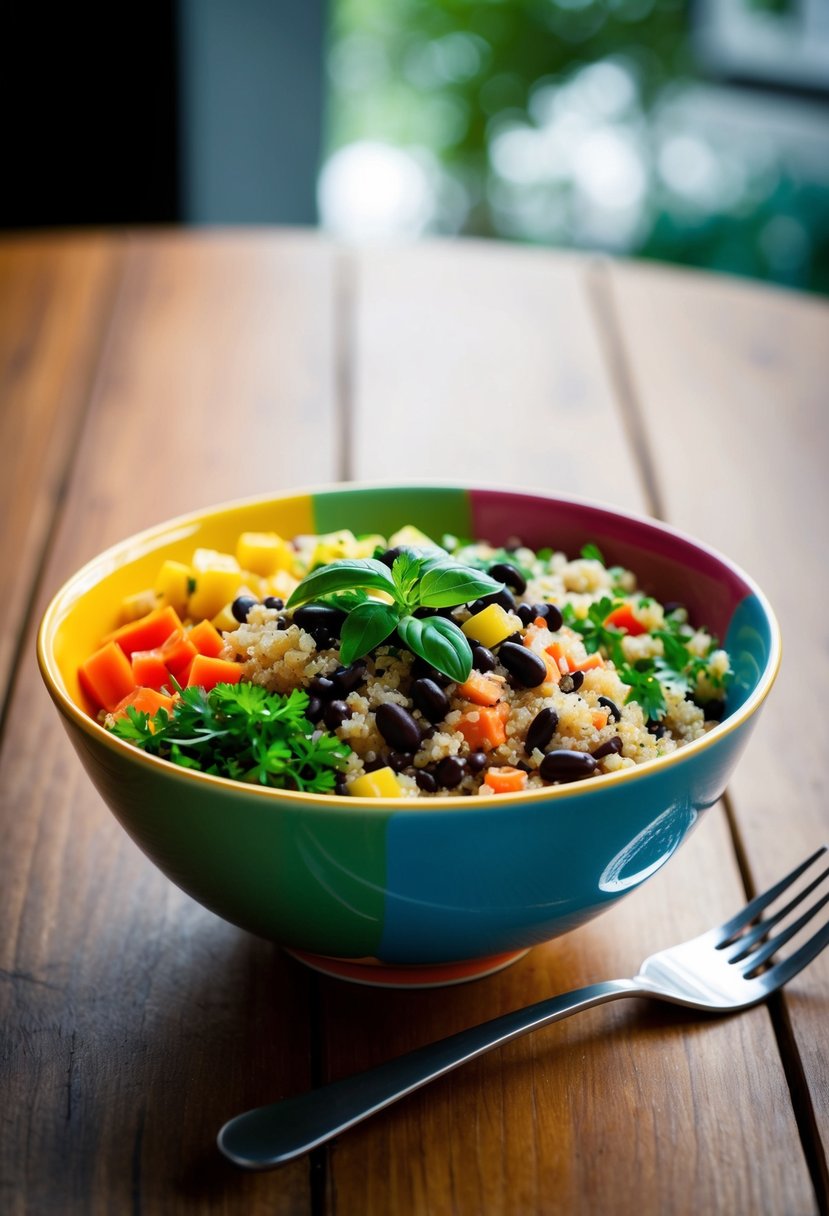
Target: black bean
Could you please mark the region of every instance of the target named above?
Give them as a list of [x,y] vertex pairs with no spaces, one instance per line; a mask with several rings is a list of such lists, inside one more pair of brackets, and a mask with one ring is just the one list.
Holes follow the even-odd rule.
[[493,603],[498,604],[508,611],[514,611],[516,606],[516,602],[512,593],[506,587],[500,591],[484,597],[479,598],[470,605],[470,612],[475,615]]
[[364,768],[366,772],[372,772],[382,768],[387,767],[385,758],[382,756],[376,756],[371,760],[364,761]]
[[473,668],[479,672],[484,673],[494,670],[496,663],[495,655],[486,647],[478,643],[472,643],[471,647],[473,663]]
[[390,568],[391,568],[396,558],[404,553],[411,553],[414,551],[408,546],[395,546],[388,549],[380,555],[378,560]]
[[269,596],[263,600],[264,607],[279,611],[284,607],[284,601],[281,597]]
[[547,753],[541,763],[538,770],[543,780],[548,783],[575,781],[591,775],[595,770],[597,763],[593,756],[588,753],[563,749],[559,749]]
[[346,618],[346,613],[342,610],[329,605],[312,603],[304,605],[296,609],[293,615],[294,623],[312,636],[319,647],[323,649],[323,644],[339,637],[343,622]]
[[367,668],[364,660],[356,660],[351,665],[338,667],[332,674],[331,681],[338,692],[346,694],[355,690],[365,682]]
[[416,707],[428,721],[434,724],[441,722],[449,711],[449,700],[445,692],[435,681],[425,678],[421,678],[414,681],[411,687],[411,697]]
[[476,751],[469,754],[466,758],[466,763],[470,772],[474,774],[483,770],[487,764],[487,758],[486,753],[480,751]]
[[388,753],[386,758],[388,766],[392,768],[394,772],[400,772],[412,765],[414,757],[412,752],[402,752],[393,750]]
[[434,775],[425,769],[418,769],[415,774],[415,780],[418,786],[423,792],[430,793],[434,793],[437,788],[437,781]]
[[413,662],[411,668],[412,676],[416,679],[422,678],[430,680],[442,687],[444,687],[452,682],[449,677],[440,672],[425,660],[417,656]]
[[348,795],[348,783],[344,778],[340,778],[335,781],[334,793],[340,796],[344,796]]
[[325,707],[323,715],[323,720],[326,726],[330,730],[335,730],[351,717],[352,711],[350,706],[344,700],[333,700]]
[[435,775],[439,785],[449,789],[454,788],[462,781],[466,771],[466,765],[461,757],[453,756],[446,756],[438,765],[435,771]]
[[506,584],[511,590],[520,595],[526,590],[527,583],[522,573],[514,565],[500,561],[490,566],[488,572],[491,577]]
[[324,676],[316,676],[308,683],[308,692],[318,698],[326,700],[331,699],[336,693],[337,689],[332,679]]
[[563,623],[563,617],[561,611],[556,605],[549,603],[532,605],[537,614],[545,617],[547,627],[550,631],[555,632],[559,630]]
[[523,625],[526,627],[530,625],[536,617],[532,606],[523,602],[517,607],[516,612]]
[[591,753],[594,759],[598,760],[612,754],[617,754],[621,753],[623,745],[621,738],[618,736],[614,736],[603,743],[596,748]]
[[560,692],[569,693],[577,692],[583,683],[585,674],[581,671],[576,671],[571,673],[563,675],[559,685]]
[[312,723],[317,723],[321,718],[323,710],[323,705],[321,699],[316,696],[311,696],[304,716]]
[[525,687],[536,687],[544,682],[547,677],[547,668],[542,658],[526,647],[511,641],[505,641],[499,648],[499,659],[515,680]]
[[620,721],[622,716],[621,711],[616,703],[606,696],[598,696],[598,704],[608,710],[611,719],[616,722]]
[[649,719],[646,724],[647,725],[647,729],[657,740],[666,734],[666,727],[659,720]]
[[398,751],[414,752],[418,749],[421,739],[420,727],[412,715],[400,705],[389,702],[380,705],[377,709],[375,717],[378,730],[388,744]]
[[703,711],[706,720],[710,720],[721,721],[725,714],[725,702],[722,700],[710,700],[700,703],[700,707]]
[[529,756],[535,749],[544,750],[551,740],[558,724],[558,713],[551,707],[545,707],[539,711],[528,728],[525,744],[525,750]]
[[236,598],[231,605],[231,610],[232,614],[237,621],[241,623],[245,623],[249,613],[253,607],[257,606],[258,602],[256,599],[250,596],[243,595]]

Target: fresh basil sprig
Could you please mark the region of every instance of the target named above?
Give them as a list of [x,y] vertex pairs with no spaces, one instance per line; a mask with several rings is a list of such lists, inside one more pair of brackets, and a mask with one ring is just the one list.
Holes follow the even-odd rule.
[[[502,590],[504,585],[482,571],[458,563],[447,553],[407,547],[398,554],[390,568],[378,559],[337,559],[311,572],[296,588],[285,605],[289,610],[319,599],[342,608],[347,614],[341,631],[340,658],[345,665],[369,653],[396,630],[403,645],[457,683],[467,680],[472,667],[472,651],[466,636],[454,622],[442,616],[416,617],[417,609],[457,606]],[[355,597],[354,591],[382,592],[384,597]]]

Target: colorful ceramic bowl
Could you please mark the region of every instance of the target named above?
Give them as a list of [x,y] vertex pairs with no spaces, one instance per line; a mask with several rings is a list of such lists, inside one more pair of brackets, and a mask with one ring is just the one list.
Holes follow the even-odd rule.
[[[598,915],[655,873],[674,854],[704,811],[719,799],[778,671],[780,634],[767,600],[749,577],[725,558],[664,525],[588,503],[514,491],[426,485],[422,486],[344,486],[230,504],[171,521],[110,548],[70,579],[55,596],[44,616],[37,645],[41,672],[80,758],[105,801],[139,847],[178,886],[221,917],[280,944],[322,971],[366,982],[423,985],[454,982],[496,970],[529,949]],[[661,759],[588,781],[484,799],[449,796],[418,800],[324,796],[258,788],[175,767],[112,737],[90,715],[77,679],[78,666],[112,626],[120,599],[151,584],[162,559],[189,560],[197,545],[231,551],[240,531],[273,530],[287,536],[349,528],[356,533],[390,533],[408,522],[437,537],[447,532],[501,544],[516,536],[532,547],[554,546],[574,555],[588,540],[597,544],[609,562],[634,569],[642,587],[662,600],[680,600],[725,643],[734,667],[724,719],[708,735]]]

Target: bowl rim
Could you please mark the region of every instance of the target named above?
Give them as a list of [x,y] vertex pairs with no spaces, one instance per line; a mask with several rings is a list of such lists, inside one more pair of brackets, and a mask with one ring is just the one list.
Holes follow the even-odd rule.
[[[273,805],[323,812],[346,809],[407,811],[419,814],[430,811],[499,810],[597,793],[688,762],[743,726],[765,701],[778,675],[782,656],[782,636],[777,616],[761,587],[739,564],[687,532],[646,513],[629,510],[601,500],[575,495],[553,494],[542,488],[499,483],[486,486],[458,479],[411,478],[388,481],[344,481],[292,487],[279,492],[240,497],[171,517],[119,540],[88,560],[59,586],[50,599],[39,624],[36,642],[37,662],[49,695],[63,715],[91,738],[128,762],[149,766],[170,780],[209,785],[231,794],[256,796]],[[118,738],[76,704],[66,690],[48,643],[56,628],[82,588],[94,585],[88,581],[94,572],[131,550],[136,553],[168,534],[199,525],[232,511],[320,494],[367,490],[376,491],[401,489],[478,491],[539,498],[555,503],[602,512],[681,541],[729,569],[750,590],[760,604],[770,629],[769,656],[756,688],[736,712],[717,724],[709,732],[672,752],[637,765],[580,781],[491,796],[442,795],[421,799],[412,796],[378,797],[356,800],[349,795],[283,789],[239,781],[182,767],[147,753]]]

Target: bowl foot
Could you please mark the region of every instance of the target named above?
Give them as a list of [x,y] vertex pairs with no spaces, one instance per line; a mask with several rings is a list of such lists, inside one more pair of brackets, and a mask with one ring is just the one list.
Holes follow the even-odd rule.
[[352,959],[336,958],[288,948],[285,952],[315,970],[328,976],[370,986],[403,989],[431,988],[458,984],[490,975],[510,965],[526,955],[529,948],[471,960],[438,964],[388,964],[372,958]]

